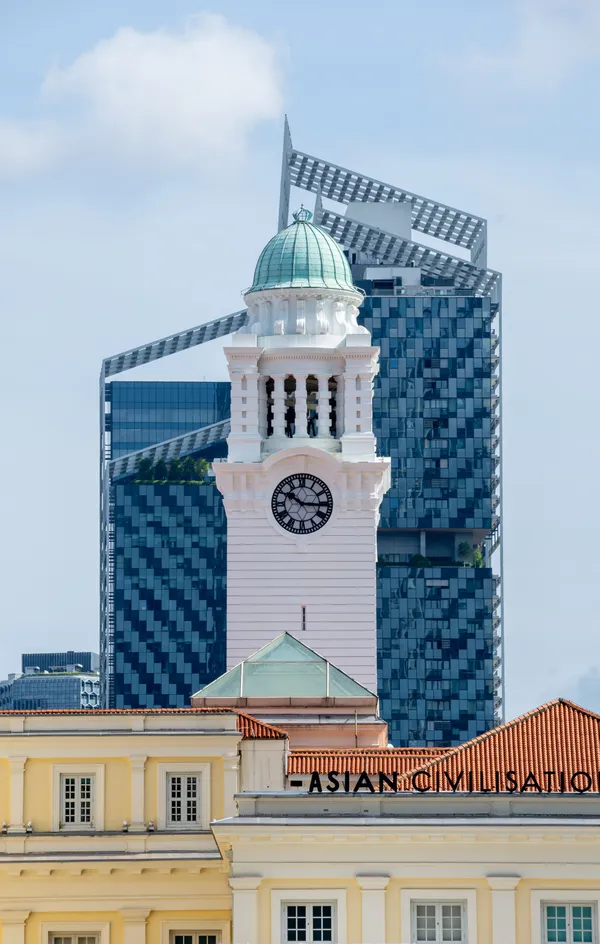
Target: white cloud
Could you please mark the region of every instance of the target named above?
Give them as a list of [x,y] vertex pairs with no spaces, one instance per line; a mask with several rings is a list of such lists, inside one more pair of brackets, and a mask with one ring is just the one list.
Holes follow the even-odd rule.
[[596,0],[513,0],[517,20],[514,38],[502,51],[496,52],[478,47],[471,47],[452,61],[451,68],[457,68],[476,92],[484,93],[494,89],[512,91],[525,88],[537,91],[551,91],[561,85],[576,70],[591,61],[600,59],[600,3]]
[[0,118],[0,174],[10,174],[36,171],[57,159],[62,149],[60,138],[53,127],[43,126],[20,125],[14,122],[4,121]]
[[181,168],[208,164],[215,166],[224,160],[235,159],[243,149],[249,133],[257,123],[278,117],[282,109],[281,79],[276,46],[256,33],[231,24],[221,15],[203,14],[191,18],[181,30],[145,33],[129,28],[120,29],[112,38],[101,41],[64,68],[54,67],[44,79],[41,102],[49,118],[43,127],[0,121],[0,172],[25,172],[37,170],[65,157],[99,156],[128,163]]

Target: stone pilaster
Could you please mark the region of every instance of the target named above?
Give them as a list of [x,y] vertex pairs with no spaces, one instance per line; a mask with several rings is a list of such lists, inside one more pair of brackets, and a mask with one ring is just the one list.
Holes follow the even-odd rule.
[[10,775],[10,819],[8,831],[9,834],[20,834],[25,833],[24,816],[24,771],[27,760],[27,756],[8,756]]
[[520,876],[514,875],[487,875],[487,880],[492,892],[492,944],[516,944],[516,917],[515,898],[516,888],[520,880]]
[[365,875],[357,874],[356,879],[362,889],[362,929],[361,944],[382,944],[387,940],[386,933],[385,891],[390,879],[389,875]]
[[230,877],[229,884],[232,889],[233,895],[232,921],[233,929],[232,944],[260,944],[258,934],[258,888],[262,880],[261,876],[250,875]]

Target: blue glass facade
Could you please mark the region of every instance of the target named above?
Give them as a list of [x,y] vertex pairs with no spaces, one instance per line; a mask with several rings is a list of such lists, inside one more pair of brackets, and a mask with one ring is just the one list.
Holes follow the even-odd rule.
[[427,294],[421,288],[412,296],[378,288],[378,281],[356,281],[367,292],[360,318],[380,347],[380,372],[374,387],[374,426],[380,454],[392,457],[392,486],[382,502],[379,537],[378,592],[378,650],[380,707],[395,745],[455,745],[494,726],[497,707],[497,582],[489,563],[497,526],[497,401],[495,309],[488,297]]
[[226,602],[226,524],[221,496],[214,484],[115,484],[114,596],[115,610],[114,652],[114,708],[188,707],[191,694],[226,670],[226,639],[225,624]]
[[380,346],[380,370],[374,388],[374,425],[379,453],[392,457],[392,486],[382,502],[380,527],[391,528],[492,530],[493,524],[493,494],[494,452],[492,426],[494,419],[492,392],[494,362],[490,298],[472,297],[369,297],[363,302],[361,322],[372,332],[373,342]]
[[230,411],[230,386],[228,382],[113,382],[106,386],[106,397],[111,409],[106,416],[106,429],[110,436],[110,459],[116,459],[122,456],[228,418]]
[[[104,702],[110,707],[176,707],[189,705],[190,694],[225,670],[225,601],[226,529],[221,497],[213,484],[138,484],[128,481],[110,486],[107,520],[103,522],[106,549],[102,609],[102,659],[105,689]],[[230,411],[229,382],[121,382],[107,383],[105,414],[106,456],[113,459],[227,418]],[[226,455],[226,443],[217,443],[201,453],[209,460]]]
[[0,709],[5,710],[18,710],[23,711],[49,709],[67,709],[98,708],[100,704],[100,680],[98,675],[89,675],[73,673],[41,672],[12,677],[0,684]]
[[434,745],[449,746],[479,735],[494,726],[494,660],[495,656],[494,619],[496,581],[490,568],[454,567],[432,567],[420,568],[380,562],[378,568],[378,672],[381,711],[390,726],[392,744],[406,746]]

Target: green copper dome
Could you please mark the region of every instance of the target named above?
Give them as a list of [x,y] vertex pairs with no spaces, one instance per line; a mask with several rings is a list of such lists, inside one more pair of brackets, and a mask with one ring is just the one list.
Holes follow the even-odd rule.
[[262,252],[257,262],[252,286],[247,293],[280,288],[320,288],[346,291],[356,293],[349,265],[341,247],[326,231],[310,222],[312,214],[302,206],[293,216],[294,222],[271,239]]

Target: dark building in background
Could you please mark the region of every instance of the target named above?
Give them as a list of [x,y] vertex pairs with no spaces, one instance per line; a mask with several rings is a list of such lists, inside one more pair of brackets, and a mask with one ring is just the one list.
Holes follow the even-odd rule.
[[[392,487],[383,501],[379,535],[378,590],[378,662],[380,703],[394,745],[454,746],[489,729],[501,720],[503,687],[500,565],[500,274],[486,267],[487,225],[483,219],[294,150],[286,124],[280,202],[280,229],[288,224],[291,186],[316,195],[315,220],[345,247],[356,283],[366,292],[359,318],[380,348],[380,372],[375,384],[374,427],[381,454],[392,456]],[[212,485],[133,483],[138,462],[187,456],[223,457],[229,428],[228,383],[164,384],[107,382],[121,372],[226,335],[246,325],[246,311],[241,311],[104,360],[101,377],[102,444],[101,479],[101,642],[105,705],[120,707],[188,705],[190,693],[225,670],[225,521],[220,496]],[[416,241],[419,232],[439,242],[434,246]]]
[[[117,708],[189,706],[190,694],[225,670],[225,585],[226,535],[221,497],[213,484],[177,483],[137,484],[134,475],[106,483],[103,528],[103,551],[102,650],[104,703]],[[111,461],[227,419],[229,412],[229,383],[113,382],[104,386],[105,458]],[[198,451],[210,460],[226,454],[224,440]]]
[[100,707],[100,678],[98,672],[99,655],[92,652],[63,651],[46,653],[27,653],[22,655],[22,673],[11,674],[6,680],[0,681],[0,710],[78,709],[92,709]]
[[114,459],[150,447],[188,432],[203,428],[228,418],[230,407],[230,386],[228,382],[124,382],[114,381],[106,386],[105,404],[106,430],[110,443],[110,458]]
[[226,670],[226,525],[221,496],[214,484],[142,484],[126,483],[114,485],[114,603],[115,607],[113,695],[115,708],[180,707],[189,705],[190,695]]
[[450,286],[423,285],[420,271],[398,268],[379,279],[378,266],[354,265],[355,282],[366,292],[360,319],[381,349],[380,370],[374,389],[374,426],[380,454],[392,457],[392,487],[383,499],[378,537],[378,664],[380,709],[390,725],[391,743],[406,745],[450,745],[463,742],[493,726],[499,706],[498,643],[498,578],[493,576],[490,559],[498,538],[497,337],[495,326],[497,307],[489,297],[459,294]]
[[0,684],[0,708],[21,711],[50,709],[62,710],[94,709],[100,707],[100,680],[98,675],[75,670],[50,672],[46,671],[34,672],[12,677]]
[[99,657],[97,653],[88,651],[74,651],[70,650],[61,652],[25,653],[21,655],[21,669],[24,674],[28,669],[37,668],[43,671],[69,666],[78,665],[84,673],[97,673],[99,669]]

